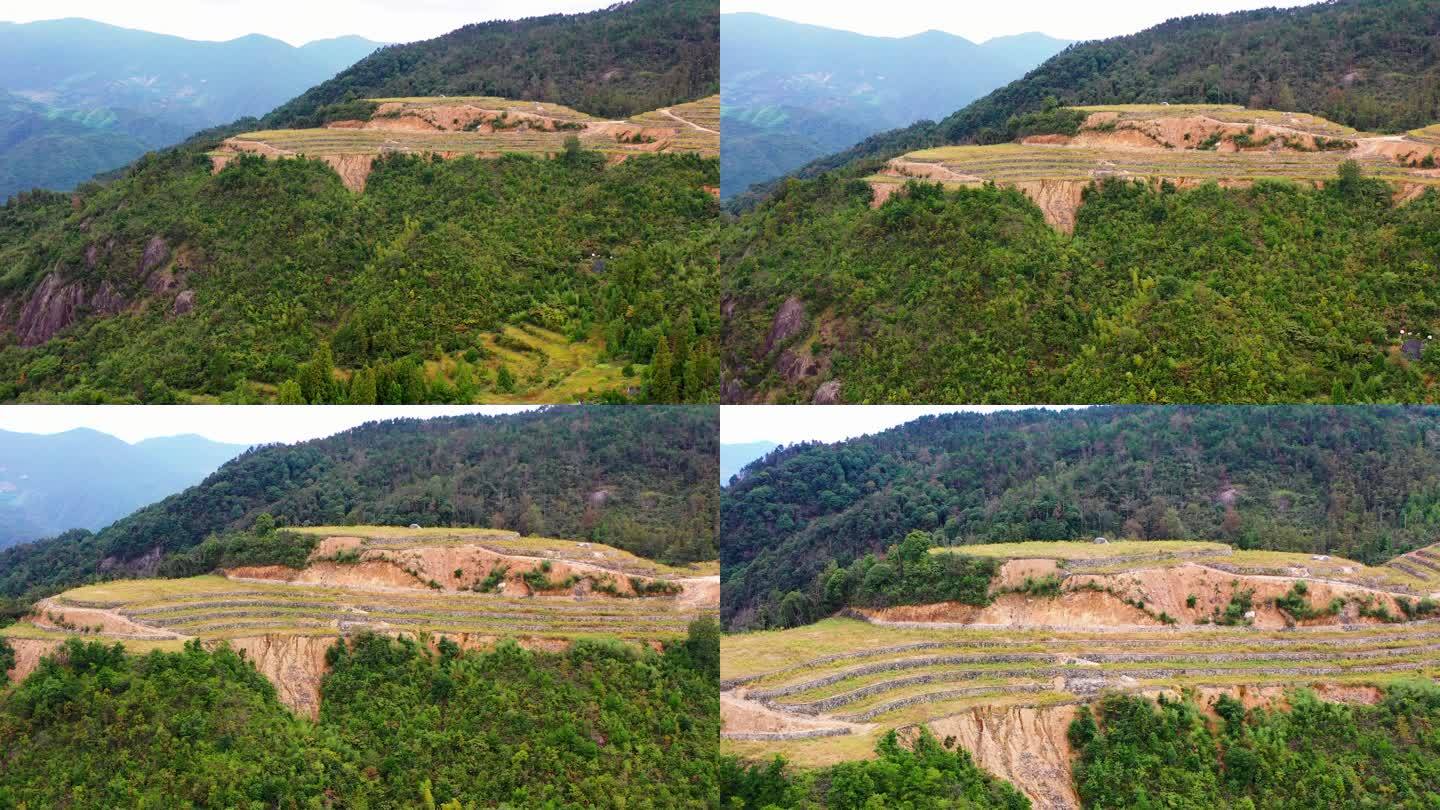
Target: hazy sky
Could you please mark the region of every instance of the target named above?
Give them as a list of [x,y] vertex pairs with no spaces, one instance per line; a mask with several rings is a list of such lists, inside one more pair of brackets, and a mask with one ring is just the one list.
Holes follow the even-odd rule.
[[242,444],[290,443],[328,436],[368,422],[396,418],[446,416],[473,413],[497,414],[530,410],[525,406],[345,406],[318,407],[300,406],[13,406],[0,408],[0,430],[29,433],[52,434],[78,428],[90,428],[134,443],[144,439],[194,433],[219,442]]
[[[799,441],[816,440],[831,443],[854,437],[876,433],[914,420],[924,415],[964,411],[987,412],[1019,409],[1024,406],[854,406],[726,406],[721,409],[721,442],[729,444],[767,440],[788,445]],[[1078,406],[1046,406],[1051,407],[1082,407]]]
[[295,45],[345,35],[357,35],[381,42],[400,43],[432,38],[471,23],[595,10],[609,6],[613,0],[42,0],[0,0],[0,20],[18,22],[80,17],[125,27],[201,40],[227,40],[257,32]]
[[722,13],[753,11],[784,19],[877,36],[907,36],[936,28],[978,42],[1002,35],[1039,31],[1061,39],[1088,40],[1135,33],[1171,18],[1201,13],[1220,13],[1266,7],[1289,7],[1313,4],[1315,0],[1108,0],[1101,2],[1077,2],[1073,0],[1027,0],[1021,3],[931,0],[888,0],[884,2],[836,2],[832,0],[721,0]]

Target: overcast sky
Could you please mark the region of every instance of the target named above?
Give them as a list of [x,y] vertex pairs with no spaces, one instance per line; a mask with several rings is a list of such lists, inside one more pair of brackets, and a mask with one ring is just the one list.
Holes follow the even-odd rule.
[[[883,431],[929,414],[949,413],[962,411],[989,412],[1020,409],[1024,406],[900,406],[851,405],[847,406],[726,406],[721,409],[721,442],[728,444],[769,441],[787,445],[802,441],[816,440],[830,443]],[[1045,406],[1061,408],[1082,406]]]
[[553,13],[575,13],[607,7],[611,0],[0,0],[0,20],[20,23],[77,16],[119,26],[201,40],[223,41],[254,33],[263,34],[298,46],[315,40],[355,34],[378,42],[401,43],[432,38],[472,23],[537,16]]
[[370,421],[409,417],[427,418],[474,413],[497,414],[529,410],[527,406],[338,406],[326,407],[296,406],[13,406],[0,408],[0,430],[28,433],[51,434],[78,428],[90,428],[133,443],[146,439],[195,433],[218,442],[241,444],[290,443],[325,437]]
[[1061,39],[1090,40],[1135,33],[1175,17],[1204,13],[1220,13],[1274,6],[1289,7],[1313,4],[1315,0],[1108,0],[1101,2],[1077,2],[1073,0],[1027,0],[1023,2],[979,2],[975,0],[888,0],[884,2],[837,2],[833,0],[721,0],[722,13],[753,11],[789,20],[877,36],[907,36],[929,30],[942,30],[979,43],[997,36],[1039,31]]

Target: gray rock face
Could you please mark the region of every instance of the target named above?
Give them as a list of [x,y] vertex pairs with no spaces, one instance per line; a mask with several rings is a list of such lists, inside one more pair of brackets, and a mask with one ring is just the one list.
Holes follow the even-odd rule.
[[176,316],[183,316],[188,314],[194,310],[195,292],[192,290],[185,290],[178,295],[174,303],[173,311]]
[[47,275],[31,294],[20,312],[14,333],[22,346],[32,346],[43,344],[87,314],[114,315],[125,309],[126,301],[107,280],[94,293],[88,293],[80,281],[65,282],[57,270]]
[[803,304],[796,296],[790,296],[783,303],[772,322],[772,326],[765,343],[764,354],[769,354],[775,347],[801,331],[805,324],[805,313]]
[[164,264],[170,258],[170,249],[168,243],[158,235],[151,238],[146,247],[142,256],[139,267],[140,274],[144,276]]
[[815,393],[812,400],[812,404],[819,405],[834,405],[839,403],[841,385],[841,381],[837,380],[830,380],[819,387]]

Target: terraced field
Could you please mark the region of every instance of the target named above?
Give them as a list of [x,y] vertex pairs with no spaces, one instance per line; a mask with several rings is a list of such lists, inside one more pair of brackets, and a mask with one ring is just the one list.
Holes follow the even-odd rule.
[[[722,640],[723,747],[727,752],[758,760],[779,753],[801,766],[818,766],[869,756],[878,735],[893,727],[908,733],[922,724],[961,743],[987,769],[1017,785],[1042,809],[1079,806],[1068,774],[1072,755],[1065,733],[1077,707],[1110,690],[1156,695],[1189,692],[1205,705],[1223,692],[1255,705],[1283,702],[1288,691],[1305,686],[1334,701],[1370,701],[1392,680],[1440,677],[1440,625],[1434,604],[1422,609],[1413,589],[1378,589],[1369,584],[1389,570],[1317,555],[1238,551],[1217,543],[1173,541],[1149,543],[1011,543],[953,549],[1006,560],[992,584],[992,604],[984,609],[950,604],[859,610],[790,630],[731,635]],[[1051,576],[1059,580],[1057,591],[1043,596],[1015,590],[1018,586]],[[1432,560],[1416,551],[1396,561]],[[1414,585],[1422,579],[1397,571]]]
[[1435,126],[1401,136],[1374,136],[1310,115],[1219,105],[1125,105],[1076,108],[1088,114],[1077,135],[1033,135],[1018,143],[983,146],[949,146],[916,151],[891,161],[881,173],[869,177],[877,206],[913,178],[959,187],[992,183],[1018,188],[1038,204],[1053,227],[1071,232],[1086,185],[1105,179],[1164,180],[1183,188],[1214,182],[1225,187],[1247,187],[1260,180],[1278,180],[1319,186],[1334,179],[1343,161],[1356,160],[1366,175],[1384,180],[1394,186],[1396,202],[1405,202],[1440,184],[1440,134]]
[[391,153],[437,155],[449,158],[469,156],[494,157],[509,153],[558,155],[573,136],[587,149],[602,152],[615,161],[640,153],[691,152],[710,157],[719,157],[719,100],[717,96],[621,120],[601,120],[561,105],[486,97],[372,99],[378,106],[371,119],[334,122],[323,128],[296,130],[270,130],[245,133],[229,139],[209,156],[217,173],[240,154],[256,154],[272,158],[307,157],[327,161],[351,190],[363,191],[375,157]]
[[[478,343],[483,356],[474,366],[488,371],[492,380],[496,379],[502,366],[507,369],[515,381],[513,392],[487,391],[486,402],[497,404],[559,404],[586,401],[603,392],[638,388],[641,373],[647,366],[633,365],[631,378],[624,375],[623,366],[601,361],[605,345],[598,335],[587,341],[573,342],[567,336],[530,324],[506,325],[501,331],[480,336]],[[440,360],[426,360],[427,376],[455,380],[461,356],[452,355]]]
[[296,711],[316,712],[326,650],[337,638],[362,632],[405,634],[435,640],[444,635],[465,648],[486,647],[505,637],[534,648],[562,648],[577,637],[606,636],[644,645],[682,637],[695,617],[718,612],[718,578],[712,565],[678,569],[649,562],[607,546],[479,529],[404,529],[392,527],[320,527],[297,530],[321,538],[304,569],[255,565],[187,579],[118,580],[74,589],[37,603],[27,619],[2,631],[18,649],[19,665],[13,677],[23,676],[68,636],[119,641],[137,650],[174,648],[193,638],[211,644],[227,643],[247,653]]

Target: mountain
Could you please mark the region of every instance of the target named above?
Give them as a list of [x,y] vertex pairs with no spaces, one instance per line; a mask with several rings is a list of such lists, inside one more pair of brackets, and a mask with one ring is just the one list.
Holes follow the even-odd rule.
[[886,133],[798,173],[760,206],[728,223],[722,249],[724,402],[917,403],[1145,402],[1149,403],[1432,402],[1440,398],[1432,337],[1440,324],[1426,269],[1440,260],[1440,245],[1428,236],[1440,219],[1440,61],[1421,32],[1440,28],[1440,5],[1383,1],[1184,18],[1132,36],[1073,46],[1029,74],[939,122]]
[[1432,408],[1287,406],[1281,407],[1103,407],[1061,412],[1035,410],[929,416],[877,435],[832,444],[793,445],[770,455],[739,482],[721,491],[723,614],[730,627],[757,626],[777,608],[783,593],[806,588],[831,560],[842,566],[903,539],[912,529],[935,533],[945,544],[1030,540],[1075,540],[1101,535],[1142,539],[1197,538],[1234,542],[1239,548],[1342,555],[1372,565],[1432,543],[1440,511],[1440,410]]
[[[0,401],[377,403],[646,401],[707,403],[718,399],[718,280],[714,273],[720,175],[718,82],[703,64],[719,47],[714,2],[638,0],[593,13],[471,26],[428,42],[390,47],[272,113],[263,123],[247,119],[194,136],[182,146],[141,158],[110,181],[71,194],[25,193],[0,211]],[[642,103],[664,105],[620,119],[599,116]],[[499,98],[462,93],[537,94]]]
[[104,575],[153,574],[162,560],[192,548],[214,532],[249,527],[262,512],[293,526],[368,523],[388,525],[483,526],[605,542],[640,555],[682,562],[716,558],[717,410],[705,407],[653,408],[555,407],[517,415],[376,422],[323,439],[288,446],[274,445],[253,449],[228,463],[198,485],[139,510],[99,532],[76,531],[0,552],[0,592],[7,596],[46,593]]
[[781,445],[768,441],[756,441],[746,443],[720,444],[720,479],[722,487],[727,485],[735,475],[748,465]]
[[[1440,26],[1440,8],[1431,2],[1408,0],[1335,0],[1297,8],[1269,8],[1221,15],[1205,14],[1173,19],[1139,33],[1071,46],[1029,74],[942,118],[878,134],[846,150],[808,164],[793,174],[806,178],[868,159],[887,159],[910,150],[949,143],[1008,141],[1007,121],[1015,115],[1041,110],[1051,97],[1064,104],[1183,103],[1224,103],[1310,112],[1359,129],[1399,132],[1440,121],[1440,63],[1431,47]],[[732,202],[738,211],[753,205],[778,187],[774,184]]]
[[1018,77],[1067,46],[1067,42],[1036,33],[999,38],[979,44],[943,32],[931,31],[904,38],[874,37],[788,21],[754,13],[722,14],[721,76],[725,137],[722,149],[722,196],[728,197],[758,183],[855,144],[874,133],[939,117]]
[[714,0],[630,0],[595,12],[473,24],[432,40],[384,49],[288,103],[265,118],[266,128],[313,126],[326,121],[357,99],[423,96],[487,96],[555,102],[599,116],[621,117],[715,94],[719,89],[719,19]]
[[219,443],[194,435],[150,439],[134,444],[92,430],[78,429],[59,434],[43,435],[0,431],[0,549],[73,529],[99,530],[136,509],[196,484],[216,469],[245,450],[245,446]]
[[62,19],[24,24],[0,23],[0,200],[35,187],[67,190],[95,175],[118,168],[146,152],[179,143],[193,133],[245,117],[261,115],[382,47],[358,36],[322,41],[297,48],[268,37],[253,35],[225,42],[203,42],[116,27],[83,19]]

